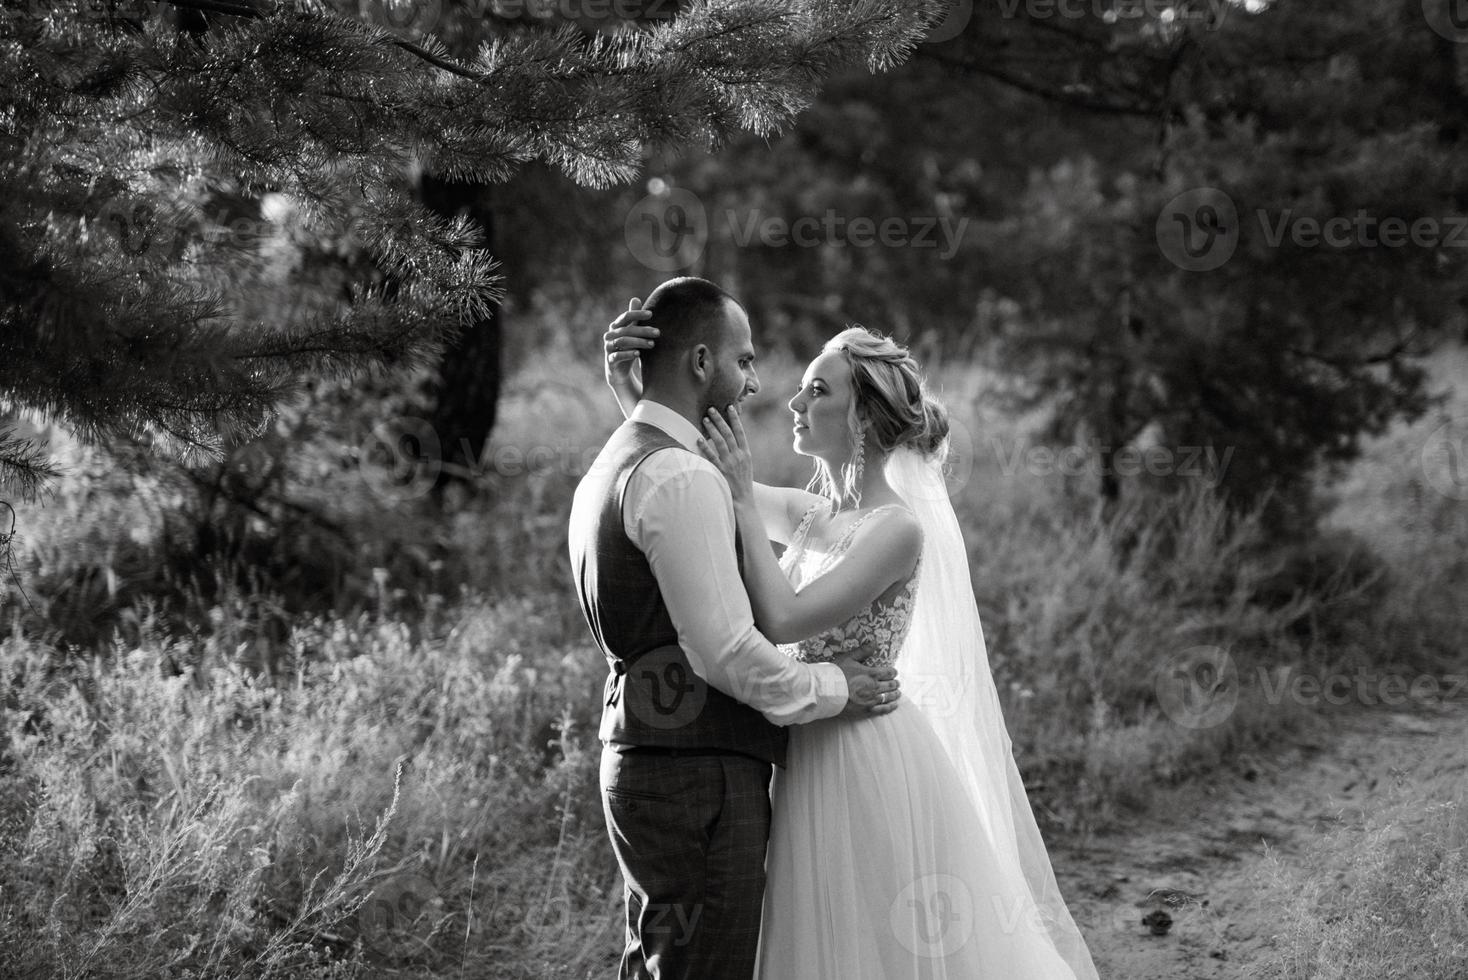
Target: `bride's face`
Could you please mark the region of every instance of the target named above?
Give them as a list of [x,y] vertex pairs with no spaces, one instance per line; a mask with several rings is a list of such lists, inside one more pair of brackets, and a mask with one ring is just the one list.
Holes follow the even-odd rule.
[[794,449],[798,454],[821,457],[838,465],[851,454],[851,435],[849,417],[854,392],[850,367],[841,351],[824,352],[810,363],[802,379],[800,387],[788,405],[794,417]]

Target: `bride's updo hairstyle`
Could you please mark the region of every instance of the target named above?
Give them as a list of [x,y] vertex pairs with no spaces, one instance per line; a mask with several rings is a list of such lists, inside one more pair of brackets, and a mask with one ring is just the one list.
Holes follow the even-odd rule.
[[852,370],[854,396],[850,421],[853,434],[859,431],[863,421],[883,454],[903,446],[909,446],[930,457],[942,449],[949,432],[949,418],[945,407],[929,394],[918,366],[908,349],[885,336],[861,326],[855,326],[842,331],[825,344],[823,351],[841,351]]

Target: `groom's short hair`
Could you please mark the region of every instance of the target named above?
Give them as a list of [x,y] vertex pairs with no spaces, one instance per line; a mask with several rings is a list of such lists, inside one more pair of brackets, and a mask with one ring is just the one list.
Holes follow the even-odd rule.
[[725,312],[728,304],[743,308],[733,296],[713,282],[698,277],[681,277],[666,281],[655,289],[642,306],[654,314],[644,322],[660,331],[652,348],[641,351],[643,381],[656,383],[669,374],[682,355],[699,344],[704,344],[714,353],[718,352],[724,340],[722,328],[726,322]]

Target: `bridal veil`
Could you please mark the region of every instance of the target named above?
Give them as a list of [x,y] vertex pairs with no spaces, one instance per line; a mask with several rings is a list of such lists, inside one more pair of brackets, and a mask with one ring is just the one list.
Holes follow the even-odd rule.
[[[1015,761],[990,667],[972,586],[967,554],[943,474],[944,450],[930,459],[907,447],[890,453],[884,474],[914,513],[923,531],[924,549],[911,626],[897,662],[905,700],[917,702],[936,731],[974,805],[976,830],[986,835],[1002,870],[999,882],[966,882],[980,910],[1003,916],[1017,930],[1033,930],[1037,941],[1050,943],[1078,980],[1097,980],[1098,975],[1086,945],[1063,900]],[[981,910],[986,897],[991,907]]]

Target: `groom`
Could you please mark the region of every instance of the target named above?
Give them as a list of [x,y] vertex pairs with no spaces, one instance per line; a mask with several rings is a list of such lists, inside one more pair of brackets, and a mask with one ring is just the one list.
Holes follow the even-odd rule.
[[771,765],[784,765],[787,726],[842,714],[865,715],[890,711],[897,686],[892,668],[867,668],[854,662],[809,664],[784,656],[756,630],[740,571],[731,494],[720,472],[699,454],[700,423],[709,407],[724,408],[758,391],[749,321],[738,301],[710,281],[689,277],[667,281],[647,298],[647,318],[624,314],[616,326],[641,320],[658,331],[655,347],[642,351],[643,398],[606,444],[577,489],[570,517],[569,544],[580,604],[610,667],[600,728],[602,801],[611,841],[625,881],[626,941],[619,975],[622,980],[749,980],[754,971],[765,880],[764,863],[769,832]]

